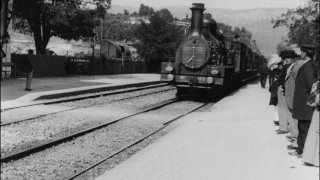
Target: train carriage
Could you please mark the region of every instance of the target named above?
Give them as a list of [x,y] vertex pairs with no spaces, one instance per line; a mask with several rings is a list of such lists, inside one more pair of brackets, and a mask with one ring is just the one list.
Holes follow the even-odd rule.
[[190,8],[192,12],[191,27],[190,34],[185,38],[176,51],[176,53],[174,61],[162,62],[161,69],[161,80],[170,82],[177,87],[177,97],[190,94],[190,92],[195,92],[200,89],[204,89],[210,93],[239,83],[241,81],[257,75],[258,71],[258,66],[263,59],[261,55],[251,48],[248,44],[237,40],[235,35],[222,35],[219,30],[216,21],[209,17],[203,18],[204,4],[200,3],[193,3],[193,7]]

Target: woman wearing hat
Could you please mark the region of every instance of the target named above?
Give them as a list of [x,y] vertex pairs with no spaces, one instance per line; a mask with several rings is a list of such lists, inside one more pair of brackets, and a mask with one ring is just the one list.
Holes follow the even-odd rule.
[[291,155],[295,155],[301,157],[310,125],[314,110],[313,107],[307,105],[307,101],[313,84],[316,82],[318,73],[318,68],[316,64],[312,59],[314,55],[315,51],[309,46],[301,46],[301,57],[304,61],[298,71],[295,82],[296,82],[294,93],[293,104],[292,116],[294,119],[298,119],[298,127],[299,133],[297,141],[299,146],[295,153],[288,153]]

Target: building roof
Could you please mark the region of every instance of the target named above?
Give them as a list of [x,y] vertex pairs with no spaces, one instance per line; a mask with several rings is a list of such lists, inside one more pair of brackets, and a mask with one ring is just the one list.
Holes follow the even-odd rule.
[[149,18],[147,17],[129,17],[129,20],[127,21],[125,21],[125,23],[136,24],[141,24],[141,20],[142,21],[147,24],[151,23],[150,22]]

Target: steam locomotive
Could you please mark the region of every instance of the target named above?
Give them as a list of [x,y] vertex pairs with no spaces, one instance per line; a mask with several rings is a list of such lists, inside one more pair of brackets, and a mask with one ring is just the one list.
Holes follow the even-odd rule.
[[[257,76],[259,64],[266,59],[246,43],[242,42],[238,39],[238,35],[224,35],[221,33],[215,20],[208,16],[204,17],[204,4],[200,3],[194,3],[191,9],[192,13],[190,33],[182,42],[176,51],[175,59],[174,62],[162,62],[161,67],[161,80],[170,82],[177,87],[177,97],[188,96],[199,90],[203,89],[212,95],[217,90],[221,90],[227,87],[233,86],[247,79]],[[195,93],[194,94],[198,95],[202,93]]]

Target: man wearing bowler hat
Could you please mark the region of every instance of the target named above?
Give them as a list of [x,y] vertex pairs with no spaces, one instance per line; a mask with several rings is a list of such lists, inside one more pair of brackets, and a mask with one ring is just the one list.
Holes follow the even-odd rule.
[[293,59],[296,55],[293,50],[285,50],[280,53],[280,54],[281,59],[282,57],[283,67],[278,77],[278,89],[277,93],[278,99],[278,106],[279,126],[279,130],[277,130],[277,134],[286,134],[288,131],[289,114],[290,115],[291,115],[288,108],[285,97],[284,93],[285,89],[284,82],[285,84],[285,79],[287,72],[287,71],[290,66],[292,62],[292,57]]
[[289,52],[287,59],[289,65],[290,64],[285,75],[283,88],[284,90],[284,95],[287,107],[288,117],[287,115],[289,126],[288,130],[289,128],[290,135],[286,136],[286,137],[292,141],[292,145],[289,145],[288,148],[290,150],[296,150],[298,146],[297,144],[298,130],[298,120],[292,118],[292,108],[295,84],[296,75],[300,65],[303,61],[298,54],[296,54],[294,50],[290,51]]
[[288,154],[293,155],[301,157],[311,121],[313,115],[314,109],[313,107],[307,105],[307,103],[313,83],[316,82],[319,69],[318,68],[315,62],[312,58],[314,57],[316,47],[308,45],[301,45],[301,58],[303,59],[303,63],[301,63],[301,67],[298,70],[295,81],[295,87],[293,101],[292,117],[295,119],[298,119],[298,130],[299,132],[297,140],[298,144],[298,149],[294,152]]

